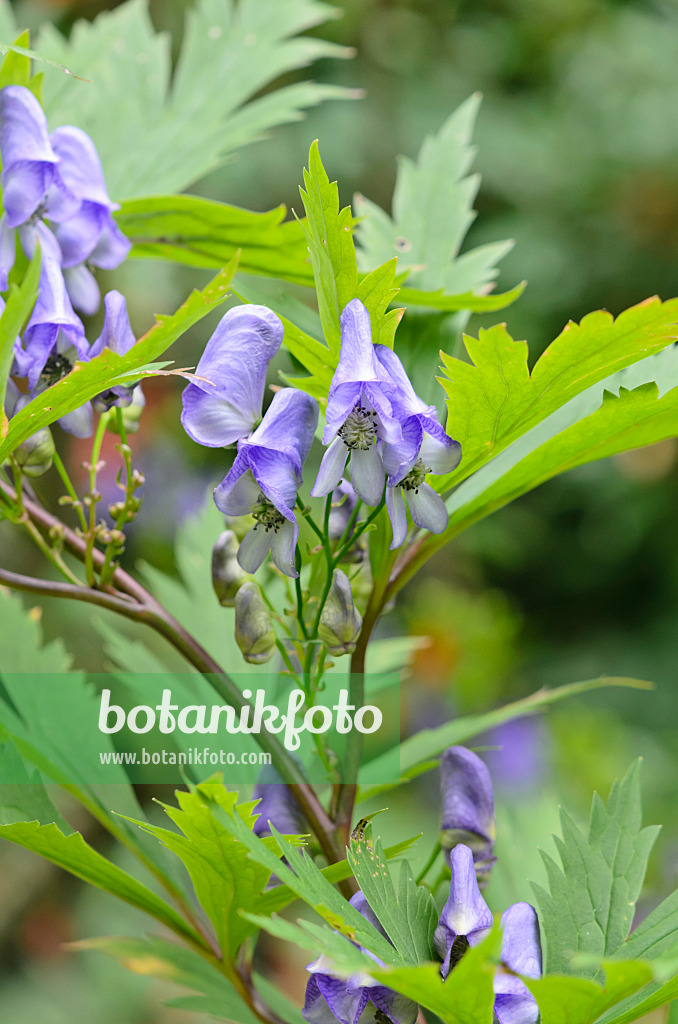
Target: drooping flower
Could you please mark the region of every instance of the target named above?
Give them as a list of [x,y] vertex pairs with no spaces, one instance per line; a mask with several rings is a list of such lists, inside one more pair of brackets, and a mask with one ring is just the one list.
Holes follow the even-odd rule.
[[351,479],[355,493],[368,505],[373,507],[379,504],[383,494],[385,474],[376,440],[393,444],[402,440],[401,424],[392,404],[397,389],[378,361],[372,339],[369,313],[360,299],[352,299],[341,313],[341,346],[339,362],[329,391],[323,443],[329,446],[324,456],[311,496],[323,496],[334,490],[341,479],[349,455]]
[[380,364],[397,387],[397,396],[395,402],[402,424],[402,439],[394,443],[383,443],[378,446],[387,476],[386,502],[393,529],[392,550],[404,542],[407,530],[406,502],[415,525],[434,533],[444,532],[448,522],[448,514],[441,496],[424,481],[428,473],[445,474],[456,468],[461,458],[461,445],[447,435],[438,421],[435,406],[427,405],[417,396],[400,360],[394,351],[383,345],[376,345],[375,350]]
[[13,229],[31,219],[45,202],[48,192],[54,184],[61,193],[66,192],[57,170],[59,160],[50,143],[46,119],[40,103],[30,90],[22,86],[10,85],[0,91],[0,155],[2,162],[2,174],[0,180],[3,191],[3,204],[7,227]]
[[335,541],[341,539],[348,527],[358,499],[352,486],[348,481],[341,479],[332,495],[332,502],[328,526],[329,538]]
[[[88,358],[94,358],[107,349],[121,356],[125,355],[137,342],[131,327],[124,296],[116,290],[110,290],[104,298],[105,315],[101,333],[91,346]],[[115,385],[93,399],[94,409],[101,414],[114,406],[125,408],[129,407],[135,399],[144,401],[140,383],[135,385]]]
[[238,441],[238,453],[230,471],[214,492],[214,499],[218,508],[228,516],[237,516],[251,513],[256,521],[241,543],[238,553],[238,562],[246,572],[255,573],[270,550],[275,565],[286,575],[296,578],[295,553],[299,530],[294,510],[297,492],[302,482],[302,467],[311,445],[318,420],[318,405],[314,398],[296,389],[284,388],[276,393],[261,423],[251,436]]
[[444,751],[440,760],[440,774],[442,805],[441,836],[441,846],[449,864],[450,852],[461,842],[472,851],[476,873],[481,884],[486,881],[492,866],[496,860],[493,851],[496,833],[492,782],[488,768],[475,753],[461,746],[453,746]]
[[[347,979],[341,979],[334,974],[331,960],[325,954],[307,966],[311,976],[307,984],[305,1004],[301,1014],[309,1024],[366,1024],[384,1024],[385,1020],[397,1024],[414,1024],[418,1015],[418,1005],[406,997],[371,979],[368,974],[360,973],[352,975]],[[386,938],[386,933],[368,903],[361,890],[349,902]],[[382,963],[370,951],[362,950],[378,963]]]
[[195,371],[197,379],[186,387],[183,393],[182,425],[192,439],[205,446],[220,447],[232,444],[251,433],[260,418],[267,370],[271,360],[280,348],[284,332],[283,324],[271,310],[264,306],[244,305],[232,308],[222,318],[207,345]]
[[25,330],[23,351],[15,348],[15,358],[18,374],[27,377],[30,390],[34,389],[43,374],[49,384],[71,370],[74,358],[85,358],[89,350],[82,323],[75,313],[69,300],[58,263],[51,259],[43,259],[37,301]]
[[444,979],[470,946],[478,945],[487,935],[493,924],[493,917],[479,890],[471,849],[459,843],[452,851],[450,859],[451,880],[449,897],[442,911],[434,937],[434,947],[443,961],[441,973]]
[[507,970],[500,966],[494,978],[494,1012],[499,1024],[536,1024],[539,1014],[537,1002],[517,974],[532,978],[540,978],[542,971],[542,958],[539,927],[536,911],[527,902],[520,902],[510,906],[502,915],[501,922],[503,931],[501,957],[501,963]]

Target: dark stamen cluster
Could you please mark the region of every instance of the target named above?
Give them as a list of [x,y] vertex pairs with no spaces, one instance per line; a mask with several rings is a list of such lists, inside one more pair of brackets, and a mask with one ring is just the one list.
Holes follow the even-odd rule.
[[426,466],[421,458],[418,458],[413,467],[404,479],[401,481],[400,486],[407,490],[413,490],[417,492],[420,486],[424,483],[427,473],[431,472],[431,468]]
[[52,352],[48,358],[41,374],[41,378],[50,386],[72,371],[72,365],[69,359],[61,353],[56,352]]
[[347,417],[343,425],[339,430],[338,434],[350,450],[358,449],[363,450],[369,449],[375,439],[377,430],[375,422],[376,412],[364,410],[357,404]]
[[453,942],[450,955],[450,970],[456,966],[469,948],[470,944],[466,936],[462,935],[458,935]]
[[273,504],[261,493],[252,507],[251,514],[256,521],[255,530],[261,525],[264,527],[266,532],[272,530],[277,533],[279,529],[285,522],[285,518]]

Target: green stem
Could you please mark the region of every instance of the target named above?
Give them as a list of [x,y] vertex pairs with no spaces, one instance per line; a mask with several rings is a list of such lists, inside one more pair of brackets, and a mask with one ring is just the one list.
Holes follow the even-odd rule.
[[426,876],[437,859],[441,849],[441,844],[439,839],[434,846],[425,864],[416,879],[416,884],[420,884]]
[[89,484],[88,495],[89,505],[88,528],[86,538],[86,547],[85,568],[88,585],[93,588],[96,583],[94,568],[93,553],[96,537],[96,517],[97,513],[96,486],[100,454],[109,414],[104,412],[99,418],[91,452],[91,457],[89,465]]
[[53,463],[72,501],[72,506],[79,518],[81,529],[86,533],[88,526],[82,507],[82,503],[78,497],[77,492],[71,480],[67,470],[63,462],[57,452],[55,451],[53,458]]

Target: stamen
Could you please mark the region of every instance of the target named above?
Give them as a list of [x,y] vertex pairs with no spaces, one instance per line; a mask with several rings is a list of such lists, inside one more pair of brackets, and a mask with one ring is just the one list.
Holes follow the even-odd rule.
[[49,387],[58,381],[72,371],[72,365],[69,359],[61,353],[53,351],[49,356],[41,373],[41,379],[45,381]]
[[264,527],[266,532],[273,530],[276,534],[279,529],[285,522],[285,518],[273,504],[260,492],[254,504],[251,509],[251,513],[256,522],[254,529],[255,531],[260,524]]
[[338,434],[350,450],[358,449],[363,450],[369,449],[375,439],[377,431],[375,422],[376,412],[364,410],[357,404],[347,417],[343,425],[339,430]]
[[469,948],[470,944],[466,936],[462,935],[458,935],[454,940],[451,950],[449,963],[450,965],[450,970],[456,966]]
[[410,471],[398,485],[409,491],[414,490],[416,494],[420,486],[424,483],[427,474],[432,470],[424,464],[423,460],[419,457]]

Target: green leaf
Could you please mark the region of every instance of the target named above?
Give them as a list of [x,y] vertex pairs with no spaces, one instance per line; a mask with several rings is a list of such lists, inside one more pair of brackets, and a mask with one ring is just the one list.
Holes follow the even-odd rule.
[[306,950],[315,954],[320,953],[332,959],[334,974],[347,977],[351,974],[359,972],[371,972],[374,961],[347,939],[343,934],[323,924],[301,919],[295,924],[274,914],[270,917],[243,912],[243,916],[256,927],[287,943],[291,942]]
[[448,396],[447,432],[461,443],[463,455],[459,470],[435,481],[440,492],[464,479],[504,449],[513,441],[574,397],[611,374],[666,347],[677,336],[678,298],[664,303],[652,298],[627,310],[615,319],[603,310],[589,314],[578,324],[570,322],[539,359],[530,375],[527,362],[528,352],[526,343],[513,341],[503,324],[480,332],[478,339],[465,338],[470,363],[443,354],[445,378],[440,381]]
[[154,825],[138,822],[141,828],[157,838],[182,861],[188,871],[198,899],[213,925],[225,962],[232,960],[243,941],[253,931],[252,927],[239,913],[241,909],[252,911],[258,908],[260,895],[270,876],[270,870],[249,858],[247,847],[233,839],[211,808],[216,804],[229,816],[233,816],[237,795],[217,786],[210,786],[210,803],[206,802],[200,791],[176,793],[179,808],[163,805],[166,814],[180,830],[180,834]]
[[280,76],[322,58],[350,56],[350,51],[323,40],[301,34],[332,17],[333,9],[314,0],[245,0],[201,0],[187,12],[182,44],[173,77],[169,34],[154,32],[146,0],[129,0],[112,11],[99,14],[92,22],[78,20],[66,40],[51,24],[43,24],[36,43],[40,53],[72,69],[93,84],[77,82],[48,67],[46,71],[45,107],[51,127],[72,123],[88,132],[97,146],[110,194],[117,199],[180,192],[222,164],[235,150],[259,138],[273,126],[301,118],[304,108],[331,98],[355,97],[354,90],[305,82],[288,85],[260,97],[261,91]]
[[446,1024],[492,1024],[494,999],[493,980],[500,948],[499,928],[495,927],[490,935],[480,944],[467,950],[459,963],[444,982],[440,977],[440,964],[426,964],[415,967],[410,966],[393,969],[372,968],[369,973],[377,980],[414,1000],[435,1013]]
[[67,834],[73,831],[53,804],[46,790],[39,773],[35,770],[29,775],[23,761],[14,745],[7,742],[4,746],[0,743],[0,824],[12,824],[19,821],[36,821],[41,824],[56,823],[63,833]]
[[617,955],[625,958],[653,960],[668,953],[678,943],[678,888],[640,922]]
[[[66,75],[77,78],[82,77],[75,74],[63,65],[36,51],[19,44],[18,39],[16,44],[11,45],[0,43],[0,53],[6,55],[13,54],[27,59],[24,64],[17,63],[7,68],[3,65],[0,69],[0,89],[9,84],[19,84],[28,86],[30,77],[30,59],[47,65]],[[26,31],[19,38],[28,42],[29,35]],[[27,64],[28,74],[24,70]],[[87,82],[87,79],[80,79]]]
[[438,922],[438,912],[432,895],[426,888],[416,884],[407,861],[402,861],[397,891],[393,882],[381,842],[378,838],[373,845],[368,841],[351,841],[351,847],[347,857],[358,885],[399,954],[407,964],[417,964],[433,958],[433,935]]
[[669,1003],[678,998],[678,976],[674,969],[672,978],[664,983],[654,982],[648,985],[639,992],[619,1002],[599,1018],[599,1024],[624,1024],[644,1018],[655,1010]]
[[186,940],[199,946],[203,945],[203,941],[194,930],[172,907],[132,876],[109,861],[90,847],[78,832],[65,836],[56,824],[39,825],[36,821],[0,825],[0,837],[38,854],[77,877],[133,905],[149,914]]
[[324,334],[334,366],[338,359],[340,344],[340,314],[348,302],[356,296],[358,284],[356,255],[352,235],[352,220],[350,206],[340,210],[337,182],[330,182],[321,160],[317,140],[310,147],[308,169],[303,172],[304,187],[300,191],[306,214],[306,222],[301,222],[308,245],[317,294],[319,312]]
[[250,1010],[231,983],[219,969],[216,960],[200,954],[185,945],[180,945],[159,937],[150,936],[144,939],[115,937],[94,938],[73,943],[70,948],[78,950],[96,950],[116,959],[129,971],[147,977],[152,977],[193,990],[201,995],[176,997],[166,1001],[165,1005],[181,1009],[209,1014],[221,1020],[234,1021],[238,1024],[257,1024],[258,1019]]
[[8,421],[4,410],[4,406],[7,384],[13,361],[13,345],[32,309],[37,298],[41,261],[41,256],[38,248],[27,269],[20,286],[11,285],[5,308],[0,316],[0,439],[5,437],[8,427]]
[[191,266],[221,268],[240,250],[239,269],[241,273],[268,275],[301,284],[312,285],[313,278],[301,223],[294,220],[283,223],[286,211],[282,205],[266,213],[257,213],[224,203],[189,195],[174,196],[170,195],[125,200],[115,217],[121,229],[134,245],[129,258],[164,259]]
[[497,273],[496,264],[511,247],[513,242],[501,242],[479,247],[459,256],[459,249],[474,217],[473,204],[480,182],[480,175],[465,176],[475,153],[470,142],[480,100],[477,93],[464,102],[448,119],[437,134],[425,138],[416,163],[404,157],[399,162],[391,217],[373,203],[359,195],[355,197],[360,270],[369,270],[397,255],[399,274],[406,270],[407,291],[400,297],[403,302],[442,310],[477,309],[477,303],[484,299],[498,304],[484,308],[502,308],[519,295],[522,287],[502,296],[489,297],[487,293]]
[[[441,754],[448,746],[462,743],[505,722],[536,713],[561,700],[600,688],[621,686],[642,689],[652,689],[652,684],[643,681],[618,677],[605,677],[569,684],[549,690],[544,688],[527,697],[482,714],[460,717],[433,729],[425,729],[404,740],[400,746],[400,767],[406,778],[409,770],[423,763],[428,763],[431,768],[435,765],[431,760]],[[376,758],[363,769],[365,777],[369,778],[373,772],[378,772],[380,762],[391,756],[387,754]]]
[[542,856],[548,876],[549,892],[533,883],[532,887],[538,899],[548,972],[565,974],[595,973],[596,968],[573,967],[572,956],[576,953],[584,953],[603,958],[617,953],[629,932],[637,899],[640,893],[651,848],[659,831],[658,826],[641,829],[640,759],[631,766],[622,782],[613,784],[607,806],[594,794],[587,837],[583,835],[565,811],[561,810],[562,839],[554,836],[562,867],[542,850]]
[[476,294],[470,291],[453,294],[449,294],[441,290],[428,292],[409,287],[401,287],[398,296],[400,302],[406,306],[425,307],[443,312],[469,311],[476,313],[492,312],[503,309],[515,302],[522,294],[526,286],[526,282],[522,282],[513,288],[503,293]]
[[156,315],[156,323],[133,347],[126,355],[122,356],[107,349],[87,363],[78,362],[70,373],[31,401],[11,420],[7,434],[0,448],[0,461],[8,455],[37,430],[54,422],[66,413],[79,407],[114,383],[131,382],[144,375],[140,368],[158,358],[190,327],[220,305],[227,298],[231,281],[236,269],[236,263],[234,259],[201,291],[194,290],[174,315]]
[[569,976],[549,975],[538,979],[522,978],[524,982],[537,1000],[543,1024],[592,1024],[609,1008],[646,985],[652,979],[652,971],[646,963],[629,961],[622,964],[604,962],[605,979],[602,985],[587,979]]

